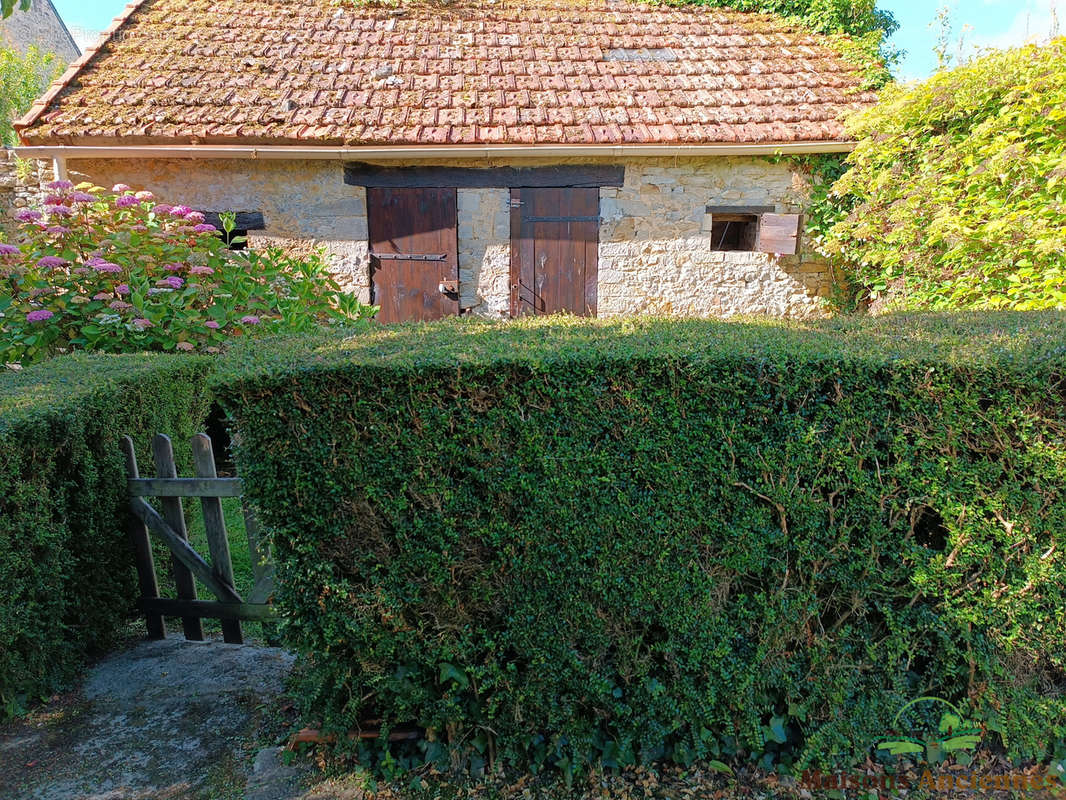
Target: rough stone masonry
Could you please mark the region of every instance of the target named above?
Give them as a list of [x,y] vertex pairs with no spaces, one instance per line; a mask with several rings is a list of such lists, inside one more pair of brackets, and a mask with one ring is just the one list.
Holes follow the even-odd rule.
[[[801,213],[810,190],[805,177],[783,161],[748,157],[707,157],[493,161],[492,166],[540,166],[573,163],[624,163],[624,186],[600,189],[599,316],[650,314],[726,317],[745,314],[798,318],[821,316],[835,280],[830,266],[813,252],[802,236],[797,256],[734,251],[714,252],[705,223],[706,206],[772,206],[779,213]],[[266,229],[249,234],[252,247],[275,243],[297,251],[323,246],[342,285],[370,300],[370,267],[365,189],[344,184],[342,162],[320,160],[70,160],[68,167],[72,180],[88,180],[107,187],[119,182],[153,191],[160,199],[208,210],[262,211]],[[460,305],[464,312],[501,319],[509,312],[510,228],[508,189],[458,189]],[[454,160],[434,165],[479,167],[490,166],[484,161]]]

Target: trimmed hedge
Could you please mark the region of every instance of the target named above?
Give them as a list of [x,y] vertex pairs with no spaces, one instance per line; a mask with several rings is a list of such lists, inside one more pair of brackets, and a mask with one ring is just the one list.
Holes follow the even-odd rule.
[[658,759],[755,758],[788,766],[837,763],[865,756],[907,700],[930,694],[958,703],[1014,758],[1040,757],[1066,733],[1066,382],[1066,314],[907,316],[801,325],[649,320],[583,322],[565,319],[398,327],[355,338],[284,339],[236,349],[214,390],[238,423],[238,466],[274,539],[287,635],[302,657],[297,688],[305,721],[339,733],[381,717],[386,729],[411,722],[430,732],[421,744],[392,749],[382,740],[356,746],[385,769],[427,761],[479,768],[491,757],[506,765],[556,766],[569,775],[591,762],[611,766]]
[[212,362],[207,358],[172,356],[100,356],[68,355],[25,370],[0,374],[0,643],[0,718],[19,713],[30,703],[51,693],[73,678],[86,655],[109,645],[130,616],[137,593],[132,554],[125,530],[127,507],[124,461],[119,449],[119,438],[128,432],[147,453],[153,433],[170,432],[179,448],[203,420],[207,411],[206,377]]

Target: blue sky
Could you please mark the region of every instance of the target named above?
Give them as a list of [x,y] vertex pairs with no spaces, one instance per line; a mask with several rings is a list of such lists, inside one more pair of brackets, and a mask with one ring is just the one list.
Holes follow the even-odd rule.
[[[1024,43],[1029,38],[1046,37],[1051,31],[1057,3],[1061,14],[1066,15],[1066,0],[953,0],[950,4],[954,33],[953,55],[958,53],[958,39],[965,25],[969,27],[964,36],[964,54],[971,54],[978,48],[1011,46]],[[893,13],[902,26],[893,39],[893,44],[906,50],[907,54],[897,70],[899,77],[906,79],[921,78],[931,73],[937,67],[933,49],[936,39],[936,29],[930,26],[937,16],[940,0],[880,0],[879,5]],[[127,0],[52,0],[78,40],[92,39],[91,33],[104,29],[126,4]]]

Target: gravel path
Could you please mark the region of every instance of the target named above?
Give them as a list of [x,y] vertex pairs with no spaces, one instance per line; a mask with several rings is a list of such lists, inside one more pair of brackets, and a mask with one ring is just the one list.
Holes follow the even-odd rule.
[[282,765],[274,749],[260,752],[257,743],[274,739],[285,730],[278,702],[293,656],[281,649],[170,638],[164,641],[145,642],[106,658],[91,669],[80,692],[60,697],[22,720],[0,728],[0,797],[4,800],[200,800],[244,800],[246,793],[255,800],[281,800],[299,795],[300,772]]

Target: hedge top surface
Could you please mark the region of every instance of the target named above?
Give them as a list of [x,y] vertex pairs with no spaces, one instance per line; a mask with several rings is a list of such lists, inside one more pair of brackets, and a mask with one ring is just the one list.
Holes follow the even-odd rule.
[[20,421],[45,413],[57,412],[90,395],[114,389],[139,377],[160,374],[206,374],[212,362],[209,357],[162,354],[94,354],[76,353],[58,357],[20,371],[6,370],[0,373],[0,434],[10,430]]
[[697,360],[746,357],[775,361],[819,359],[924,362],[950,364],[1022,365],[1040,362],[1066,366],[1066,312],[1009,313],[901,314],[875,318],[846,318],[804,323],[758,320],[734,321],[684,320],[641,317],[618,320],[586,320],[570,317],[527,318],[507,323],[470,319],[455,319],[436,323],[399,325],[354,335],[339,333],[277,338],[237,344],[211,380],[222,394],[242,383],[322,369],[371,368],[400,372],[449,367],[522,364],[531,368],[584,360],[628,360],[654,358]]

